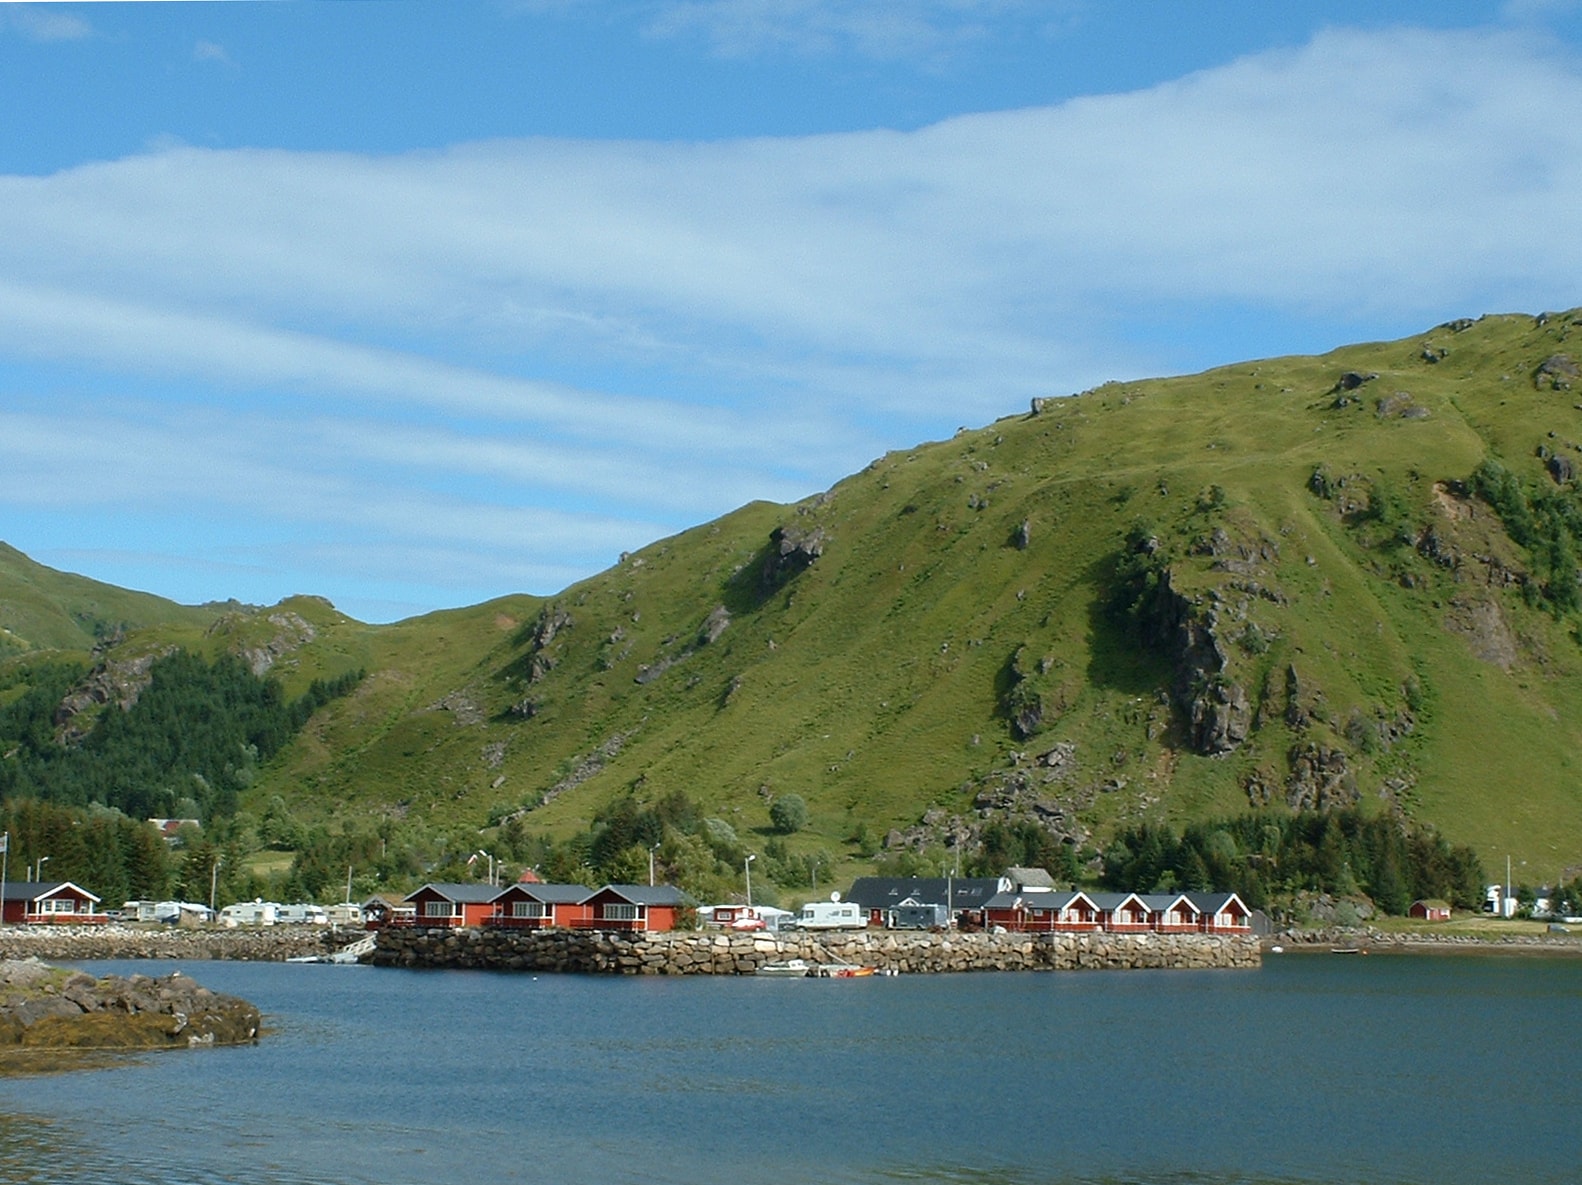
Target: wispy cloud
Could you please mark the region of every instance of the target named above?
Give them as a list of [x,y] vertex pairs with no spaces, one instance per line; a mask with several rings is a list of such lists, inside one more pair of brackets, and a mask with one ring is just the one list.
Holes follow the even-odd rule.
[[200,39],[195,44],[193,52],[193,60],[200,62],[210,62],[232,67],[236,64],[222,45],[212,41]]
[[[1025,399],[1157,369],[1160,321],[1222,305],[1276,317],[1413,325],[1454,313],[1573,305],[1582,244],[1573,208],[1582,183],[1582,72],[1535,35],[1327,32],[1299,50],[1259,55],[1144,91],[954,119],[918,130],[708,143],[500,141],[394,156],[173,148],[42,177],[0,177],[0,357],[71,372],[76,447],[105,463],[130,440],[157,457],[178,431],[201,437],[205,459],[180,476],[132,463],[112,486],[133,502],[257,500],[277,522],[321,521],[323,534],[370,538],[371,555],[458,545],[534,556],[535,571],[591,569],[644,539],[759,497],[788,498],[823,487],[879,452],[1025,406]],[[45,477],[67,443],[35,414],[0,429],[0,468],[16,491]],[[132,404],[130,390],[170,389],[179,413]],[[1247,355],[1289,346],[1241,338]],[[960,4],[962,28],[983,5]]]
[[777,51],[809,55],[848,54],[880,60],[932,58],[987,40],[995,23],[1053,5],[1036,5],[1024,0],[678,0],[660,5],[648,25],[649,34],[662,37],[702,36],[718,54],[735,58]]
[[57,10],[53,5],[48,6],[31,4],[7,4],[0,7],[0,31],[8,27],[29,40],[37,42],[53,42],[78,40],[90,37],[94,34],[93,26],[75,13]]

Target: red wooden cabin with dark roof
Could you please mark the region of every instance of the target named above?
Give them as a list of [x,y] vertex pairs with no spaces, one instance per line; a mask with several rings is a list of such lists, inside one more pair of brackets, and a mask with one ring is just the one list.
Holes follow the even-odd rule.
[[491,927],[522,929],[572,928],[584,924],[592,915],[592,907],[587,903],[594,890],[582,885],[572,885],[518,882],[500,891],[494,900],[495,912],[485,923]]
[[108,922],[108,915],[96,910],[101,898],[68,881],[60,882],[18,882],[6,884],[0,910],[4,922],[10,924],[49,924],[100,925]]

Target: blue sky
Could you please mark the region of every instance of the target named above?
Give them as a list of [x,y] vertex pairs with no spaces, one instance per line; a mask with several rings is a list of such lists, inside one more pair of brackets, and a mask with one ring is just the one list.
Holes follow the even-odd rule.
[[648,542],[758,498],[790,501],[824,488],[876,457],[1099,383],[1403,335],[1454,317],[1582,305],[1582,7],[1570,2],[1337,4],[1130,3],[1119,0],[473,0],[0,5],[0,538],[47,564],[188,602],[319,593],[361,620],[384,621],[513,592],[553,593]]

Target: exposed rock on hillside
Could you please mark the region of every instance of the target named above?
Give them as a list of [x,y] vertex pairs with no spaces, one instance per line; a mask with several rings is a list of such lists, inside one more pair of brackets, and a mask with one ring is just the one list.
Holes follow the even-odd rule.
[[1582,369],[1568,354],[1554,354],[1544,360],[1534,371],[1534,386],[1540,390],[1569,391],[1574,383],[1582,374]]
[[1361,798],[1347,753],[1339,749],[1310,743],[1291,753],[1291,776],[1288,784],[1287,803],[1296,810],[1331,810],[1353,805]]
[[262,622],[273,629],[268,637],[258,641],[255,636],[260,632],[259,617],[250,613],[227,614],[210,626],[209,635],[227,639],[229,649],[249,665],[254,675],[262,677],[281,659],[313,642],[317,636],[315,628],[298,613],[291,611],[275,611],[263,617]]
[[822,556],[827,540],[822,527],[793,524],[777,528],[771,533],[770,543],[761,571],[760,586],[765,594],[772,592],[809,567]]
[[58,738],[62,744],[70,745],[80,742],[92,728],[91,723],[86,726],[76,719],[84,713],[112,704],[124,711],[130,710],[149,683],[151,669],[158,660],[174,652],[175,647],[166,647],[160,650],[128,659],[110,660],[100,663],[87,677],[56,709],[54,719]]
[[1191,750],[1208,756],[1231,752],[1247,738],[1251,725],[1251,705],[1245,688],[1227,674],[1230,663],[1218,608],[1177,592],[1173,586],[1173,573],[1167,570],[1160,586],[1153,625],[1153,636],[1172,656],[1175,674],[1170,692],[1183,717]]

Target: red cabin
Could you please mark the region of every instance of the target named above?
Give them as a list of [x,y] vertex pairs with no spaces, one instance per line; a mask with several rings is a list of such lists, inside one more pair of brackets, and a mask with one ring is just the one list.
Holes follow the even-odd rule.
[[1101,921],[1095,902],[1082,891],[1035,891],[1031,892],[997,894],[985,906],[986,922],[991,927],[998,926],[1010,931],[1043,932],[1082,932],[1100,929]]
[[1183,893],[1169,894],[1145,894],[1142,898],[1149,911],[1150,925],[1153,930],[1163,933],[1191,933],[1201,929],[1201,911],[1188,894]]
[[110,919],[96,908],[101,899],[71,882],[18,882],[6,884],[0,910],[4,922],[11,924],[105,924]]
[[607,885],[588,897],[585,903],[591,915],[575,924],[580,928],[653,932],[669,931],[675,928],[681,910],[686,904],[686,897],[673,886]]
[[429,883],[408,895],[403,902],[414,906],[414,914],[410,921],[392,916],[389,924],[407,924],[422,927],[456,927],[481,925],[495,913],[494,900],[502,892],[498,886],[474,883]]
[[1104,930],[1123,933],[1146,932],[1151,929],[1151,912],[1147,903],[1138,893],[1099,893],[1092,896]]
[[490,926],[506,928],[527,929],[567,928],[581,926],[592,916],[592,907],[586,903],[594,891],[585,886],[519,882],[499,892],[494,900],[495,912],[486,922]]
[[1190,898],[1200,912],[1199,924],[1201,931],[1211,933],[1250,933],[1252,929],[1251,911],[1235,893],[1217,893],[1213,894],[1193,893]]

